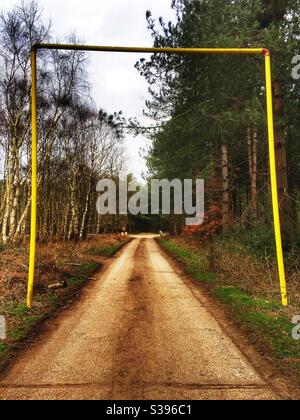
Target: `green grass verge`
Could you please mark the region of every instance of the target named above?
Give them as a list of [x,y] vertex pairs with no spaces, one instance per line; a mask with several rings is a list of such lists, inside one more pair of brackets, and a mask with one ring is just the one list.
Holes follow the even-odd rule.
[[112,245],[108,247],[102,248],[95,247],[91,248],[87,251],[87,254],[91,256],[96,256],[111,257],[120,249],[127,243],[130,241],[128,239],[117,244]]
[[194,279],[205,284],[211,294],[220,302],[225,305],[229,312],[231,317],[247,336],[257,349],[262,353],[266,354],[273,359],[279,369],[280,368],[285,373],[287,366],[292,373],[297,373],[298,379],[300,374],[300,342],[292,339],[292,330],[293,326],[290,319],[282,313],[282,308],[280,302],[272,301],[267,301],[261,296],[251,296],[241,288],[226,285],[222,284],[222,279],[218,277],[215,273],[207,273],[203,271],[203,258],[196,252],[190,250],[178,245],[171,239],[167,240],[160,240],[161,246],[169,253],[182,263],[187,273],[191,275]]
[[184,264],[186,272],[192,276],[193,278],[202,282],[212,283],[216,282],[217,278],[216,273],[203,271],[203,268],[201,268],[201,261],[197,253],[183,248],[174,243],[172,240],[159,240],[164,249],[168,251],[171,254],[177,257],[180,261],[180,262]]
[[43,316],[41,315],[29,315],[24,317],[23,316],[22,320],[19,325],[9,330],[8,334],[8,338],[14,340],[20,340],[24,339],[32,332],[33,328],[43,320]]
[[99,268],[99,264],[97,263],[86,263],[88,264],[83,264],[77,267],[76,266],[75,272],[71,275],[67,275],[66,278],[68,286],[75,286],[77,287],[83,285],[90,275],[94,274],[97,269]]
[[9,348],[7,344],[3,343],[0,342],[0,358],[6,356],[9,350]]
[[250,297],[247,293],[240,289],[231,287],[224,287],[215,289],[214,294],[218,300],[225,304],[230,306],[231,311],[234,315],[240,324],[255,341],[260,344],[260,348],[278,359],[300,359],[300,343],[293,339],[291,335],[292,327],[291,321],[286,316],[280,315],[281,305],[277,302],[268,302],[260,298]]

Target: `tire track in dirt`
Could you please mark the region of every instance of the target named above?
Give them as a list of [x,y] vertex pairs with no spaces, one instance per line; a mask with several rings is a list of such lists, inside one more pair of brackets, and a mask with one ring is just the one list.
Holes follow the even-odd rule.
[[123,308],[126,308],[126,314],[114,353],[114,369],[112,380],[113,385],[112,392],[112,398],[121,398],[140,399],[143,395],[141,384],[143,381],[146,373],[149,369],[149,354],[146,343],[153,342],[152,332],[153,330],[153,308],[151,304],[151,268],[147,259],[145,248],[145,241],[143,238],[139,243],[134,256],[134,267],[131,275],[126,284],[127,292],[123,304]]

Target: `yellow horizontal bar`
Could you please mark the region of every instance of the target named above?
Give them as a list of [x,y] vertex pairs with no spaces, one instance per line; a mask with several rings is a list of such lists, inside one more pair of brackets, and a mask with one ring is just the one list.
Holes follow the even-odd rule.
[[91,51],[114,52],[139,53],[150,53],[181,54],[210,54],[233,55],[252,55],[263,54],[265,55],[269,53],[267,49],[261,48],[158,48],[136,47],[105,46],[82,45],[72,44],[52,44],[46,43],[44,44],[34,44],[32,48],[34,50],[42,49],[69,50]]

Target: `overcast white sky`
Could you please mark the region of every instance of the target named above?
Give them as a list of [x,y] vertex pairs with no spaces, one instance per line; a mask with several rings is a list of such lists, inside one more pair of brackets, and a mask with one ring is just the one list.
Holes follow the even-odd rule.
[[[52,20],[52,33],[54,38],[63,39],[65,35],[75,32],[79,38],[90,44],[101,45],[136,46],[152,46],[152,40],[149,32],[146,28],[145,10],[151,10],[155,18],[162,16],[166,21],[174,19],[175,15],[170,6],[172,0],[38,0],[44,11],[44,18]],[[127,117],[142,118],[142,112],[147,95],[148,85],[139,75],[133,64],[142,56],[133,54],[91,53],[89,70],[92,87],[91,93],[98,106],[111,113],[115,111],[122,110]],[[128,159],[127,168],[139,179],[142,172],[146,170],[145,162],[139,155],[139,149],[147,147],[147,141],[142,137],[134,138],[126,137],[126,148]],[[19,4],[21,0],[0,0],[0,10],[7,9]]]

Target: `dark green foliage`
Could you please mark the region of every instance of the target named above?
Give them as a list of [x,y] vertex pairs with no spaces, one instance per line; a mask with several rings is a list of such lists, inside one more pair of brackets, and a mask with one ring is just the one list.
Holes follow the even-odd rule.
[[[258,132],[258,149],[257,184],[258,218],[266,227],[264,232],[259,227],[247,233],[251,245],[257,245],[259,252],[265,248],[269,253],[273,245],[271,238],[273,229],[269,184],[268,146],[266,126],[263,58],[242,56],[183,56],[156,54],[149,60],[141,59],[136,66],[140,73],[149,82],[152,99],[147,102],[147,113],[161,123],[151,136],[153,143],[148,162],[152,174],[159,177],[177,178],[205,178],[207,186],[206,202],[212,200],[221,202],[221,144],[227,144],[229,155],[229,167],[231,212],[234,219],[241,219],[242,228],[257,223],[251,212],[249,160],[247,144],[247,128],[255,127]],[[298,163],[300,155],[299,139],[300,125],[298,114],[300,103],[299,88],[291,76],[292,57],[299,52],[299,36],[300,30],[299,17],[300,1],[296,0],[275,1],[271,0],[236,1],[220,0],[174,0],[171,5],[177,10],[177,22],[168,24],[161,19],[157,22],[148,11],[147,16],[148,27],[152,34],[155,47],[267,47],[272,51],[273,73],[274,82],[279,80],[284,92],[285,113],[284,122],[278,115],[274,122],[279,127],[285,126],[288,172],[288,190],[285,195],[295,197],[300,187],[300,167]],[[291,241],[297,238],[296,201],[293,208],[281,214],[283,225],[289,225],[286,245],[290,247]],[[215,172],[219,187],[212,184],[212,168]]]
[[241,229],[239,225],[236,226],[232,234],[232,237],[237,240],[245,246],[250,253],[254,253],[258,257],[264,257],[266,253],[269,255],[275,255],[275,244],[274,233],[273,229],[266,225],[260,224],[255,224],[254,226],[248,229]]
[[67,276],[67,280],[68,286],[75,286],[77,287],[83,284],[88,278],[90,276],[99,268],[99,264],[97,263],[86,263],[88,264],[83,264],[78,266],[73,274]]
[[8,351],[8,347],[5,343],[1,343],[0,341],[0,358],[6,355]]

